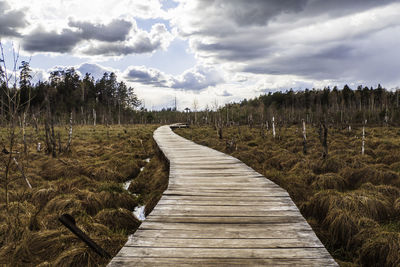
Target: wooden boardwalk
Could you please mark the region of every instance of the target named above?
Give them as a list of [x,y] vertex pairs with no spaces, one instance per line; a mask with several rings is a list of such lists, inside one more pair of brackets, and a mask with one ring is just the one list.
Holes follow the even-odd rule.
[[209,148],[195,144],[173,133],[168,126],[162,126],[155,131],[154,138],[170,162],[170,170],[169,185],[156,207],[110,263],[109,266],[165,266],[180,266],[199,265],[203,266],[260,265],[323,266],[338,266],[324,247],[292,201],[287,192],[237,159]]

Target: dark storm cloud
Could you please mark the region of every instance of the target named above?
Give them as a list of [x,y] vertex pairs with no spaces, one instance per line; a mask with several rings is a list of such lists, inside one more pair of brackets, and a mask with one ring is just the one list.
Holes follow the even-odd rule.
[[23,43],[22,43],[24,50],[32,52],[53,52],[66,53],[71,51],[82,39],[80,35],[73,31],[65,29],[60,33],[53,31],[47,32],[40,28],[38,28],[32,32],[28,35],[24,36]]
[[212,8],[216,8],[219,12],[232,19],[240,26],[257,25],[265,25],[269,20],[282,13],[289,13],[301,11],[307,3],[307,0],[249,0],[245,1],[239,0],[232,0],[228,1],[220,0],[201,0],[199,4],[199,10]]
[[86,39],[90,39],[108,42],[122,41],[126,40],[127,37],[133,25],[131,21],[116,19],[107,24],[108,25],[102,24],[94,24],[89,22],[79,21],[75,21],[71,20],[68,25],[71,27],[79,29],[81,34],[82,38]]
[[382,0],[378,1],[374,0],[350,0],[352,1],[346,0],[315,0],[317,1],[308,0],[307,8],[304,15],[317,15],[323,13],[325,13],[332,17],[336,17],[364,11],[375,7],[382,6],[395,2],[398,2],[398,0]]
[[197,0],[198,6],[187,5],[182,11],[183,17],[174,19],[173,23],[178,26],[180,35],[191,39],[191,47],[198,57],[214,64],[224,63],[232,70],[257,74],[278,75],[294,75],[309,79],[339,80],[340,79],[378,81],[400,81],[397,74],[391,70],[400,68],[398,48],[400,41],[400,23],[398,19],[399,1],[353,0],[305,0],[295,1],[253,0],[247,1]]
[[124,20],[114,20],[107,25],[101,24],[93,24],[89,22],[84,22],[70,21],[69,26],[73,28],[77,28],[77,30],[63,29],[60,33],[53,31],[48,32],[41,28],[38,28],[24,37],[23,40],[23,47],[26,51],[35,52],[55,52],[64,53],[72,51],[75,46],[80,42],[84,40],[94,40],[110,42],[125,40],[132,27],[132,23]]
[[18,31],[28,25],[25,19],[25,14],[23,11],[15,10],[10,10],[10,6],[5,2],[4,1],[0,1],[0,37],[17,37],[21,35]]
[[198,0],[198,8],[199,12],[207,12],[214,9],[214,14],[219,15],[235,22],[239,27],[255,25],[264,26],[271,20],[282,14],[287,14],[296,18],[298,13],[305,13],[302,15],[320,15],[322,12],[332,16],[340,16],[355,12],[359,12],[364,10],[398,1],[399,0],[384,0],[380,1],[372,0],[289,0],[232,0],[228,1],[222,0]]

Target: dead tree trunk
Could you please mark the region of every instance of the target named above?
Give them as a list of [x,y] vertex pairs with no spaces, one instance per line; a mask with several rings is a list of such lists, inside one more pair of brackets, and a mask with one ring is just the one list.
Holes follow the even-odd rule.
[[13,160],[16,165],[18,169],[21,173],[21,174],[25,180],[29,188],[32,189],[32,187],[28,179],[25,175],[25,173],[23,169],[19,164],[15,157],[13,157]]
[[260,126],[260,134],[263,139],[265,138],[265,133],[264,129],[265,127],[263,121]]
[[65,151],[68,152],[70,151],[71,142],[72,142],[73,125],[73,122],[72,111],[70,114],[69,127],[70,125],[68,136],[68,140],[67,145]]
[[121,123],[121,106],[118,102],[118,125],[122,124]]
[[52,155],[54,158],[57,157],[56,148],[56,141],[54,127],[54,121],[51,115],[49,116],[51,116],[50,121],[51,125],[50,123],[51,136],[52,150]]
[[277,137],[276,136],[275,125],[275,120],[273,116],[272,118],[272,126],[273,138]]
[[362,143],[361,154],[364,155],[365,151],[365,127],[367,120],[365,120],[364,123],[362,131]]
[[23,116],[22,127],[23,141],[24,149],[24,153],[27,154],[27,149],[26,134],[25,130],[26,118],[26,114],[24,111]]
[[48,154],[52,153],[52,148],[50,138],[50,130],[48,120],[46,117],[45,122],[45,138],[46,146],[46,150]]
[[304,119],[302,120],[303,128],[303,153],[306,154],[307,154],[307,145],[306,130],[306,124]]
[[319,130],[319,138],[323,149],[322,152],[322,158],[325,159],[328,155],[328,146],[327,142],[328,130],[326,126],[325,122],[321,121],[320,123]]
[[57,135],[58,141],[59,154],[63,153],[62,152],[62,146],[60,133],[58,131]]
[[96,122],[97,118],[96,114],[96,110],[93,108],[93,125],[96,126]]

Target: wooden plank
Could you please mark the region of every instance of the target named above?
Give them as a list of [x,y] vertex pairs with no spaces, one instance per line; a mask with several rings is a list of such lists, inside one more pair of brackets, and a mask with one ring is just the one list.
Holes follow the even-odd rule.
[[181,248],[253,248],[283,248],[306,247],[312,247],[321,248],[324,246],[317,240],[307,239],[305,238],[301,240],[296,238],[280,238],[258,239],[256,240],[247,238],[243,239],[230,238],[228,239],[204,238],[201,239],[191,238],[180,239],[176,238],[142,238],[135,236],[131,236],[125,246],[138,247],[158,247]]
[[140,228],[135,232],[135,236],[140,237],[149,237],[172,238],[243,238],[254,239],[277,238],[300,238],[301,236],[305,236],[314,234],[310,228],[292,229],[279,229],[279,227],[276,227],[271,230],[266,228],[264,229],[255,229],[223,230],[215,230],[211,231],[203,230],[195,231],[197,230],[190,230],[170,229],[166,230],[158,229],[144,229]]
[[163,222],[170,223],[168,222],[185,223],[210,223],[233,224],[252,224],[250,223],[259,224],[287,223],[305,222],[304,218],[297,214],[290,216],[211,216],[160,216],[152,214],[145,220],[151,222]]
[[288,201],[292,203],[293,203],[290,197],[289,196],[281,197],[283,196],[276,197],[278,196],[270,196],[259,198],[261,197],[251,196],[243,196],[239,195],[233,196],[199,196],[195,198],[191,196],[187,196],[167,195],[163,195],[161,199],[162,200],[181,200],[202,201],[234,201],[238,202],[243,201],[260,202],[279,201],[284,201],[284,202]]
[[228,197],[232,196],[232,197],[236,196],[247,197],[287,197],[290,195],[286,192],[275,192],[253,191],[235,191],[237,192],[230,190],[231,191],[225,190],[226,191],[208,190],[199,190],[197,191],[193,189],[187,190],[186,191],[182,190],[173,190],[167,189],[164,193],[164,195],[185,196],[194,196],[198,197],[198,196],[202,197],[207,196],[219,196]]
[[308,259],[313,259],[321,257],[330,257],[329,253],[323,248],[287,248],[279,249],[281,248],[271,249],[267,248],[263,249],[242,249],[244,248],[237,249],[233,248],[229,249],[221,248],[179,248],[175,249],[167,248],[153,248],[131,247],[123,247],[119,253],[119,256],[142,257],[166,257],[189,258],[215,258],[260,259],[293,259],[297,258]]
[[237,201],[228,199],[222,200],[209,200],[177,199],[161,199],[158,203],[158,205],[201,205],[205,206],[214,205],[223,206],[228,205],[233,206],[231,205],[239,206],[243,205],[244,206],[272,206],[270,205],[279,206],[288,205],[293,206],[292,202],[288,200],[285,200],[277,199],[273,201],[251,201],[251,199],[249,199],[245,201]]
[[198,211],[211,210],[216,213],[221,212],[228,212],[234,214],[239,214],[237,215],[244,214],[250,212],[258,212],[283,211],[298,211],[297,207],[292,205],[274,205],[254,206],[250,207],[246,206],[234,205],[223,205],[225,206],[217,205],[180,205],[182,204],[172,205],[166,204],[164,205],[157,205],[157,209],[160,210],[183,211],[183,212],[188,211],[194,211],[194,212]]
[[196,223],[174,223],[158,222],[154,222],[144,221],[141,226],[141,229],[152,229],[175,230],[180,230],[180,229],[196,231],[218,230],[225,231],[240,231],[244,228],[251,230],[261,230],[266,229],[270,231],[277,229],[283,229],[287,230],[296,229],[309,229],[309,225],[305,222],[300,222],[268,224],[248,224],[244,223],[238,224],[230,224],[216,223],[212,224]]
[[338,266],[333,259],[329,257],[321,258],[323,257],[305,259],[301,258],[291,259],[250,259],[227,258],[223,259],[219,258],[179,258],[167,257],[163,258],[159,257],[158,258],[152,257],[136,257],[127,256],[123,257],[115,257],[109,266],[113,267],[128,266],[313,266],[317,267],[326,266]]
[[158,206],[152,212],[152,214],[160,216],[215,216],[219,217],[223,216],[236,217],[241,215],[244,216],[263,217],[268,216],[293,216],[299,213],[297,210],[273,210],[257,211],[253,211],[245,210],[240,213],[231,210],[221,209],[218,210],[202,209],[159,209]]

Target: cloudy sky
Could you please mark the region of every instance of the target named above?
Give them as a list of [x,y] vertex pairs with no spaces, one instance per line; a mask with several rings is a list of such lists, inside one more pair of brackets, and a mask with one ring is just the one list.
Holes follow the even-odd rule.
[[48,72],[57,68],[75,67],[82,74],[89,72],[97,79],[106,71],[112,71],[136,89],[138,95],[149,109],[172,107],[176,96],[179,109],[192,106],[195,99],[203,107],[253,97],[269,91],[312,88],[348,84],[352,86],[362,85],[375,86],[380,83],[388,89],[400,86],[400,1],[378,0],[138,0],[109,0],[105,1],[85,0],[0,0],[0,37],[9,63],[12,58],[12,46],[20,52],[22,61],[31,58],[31,65],[35,72],[35,79],[45,79]]

